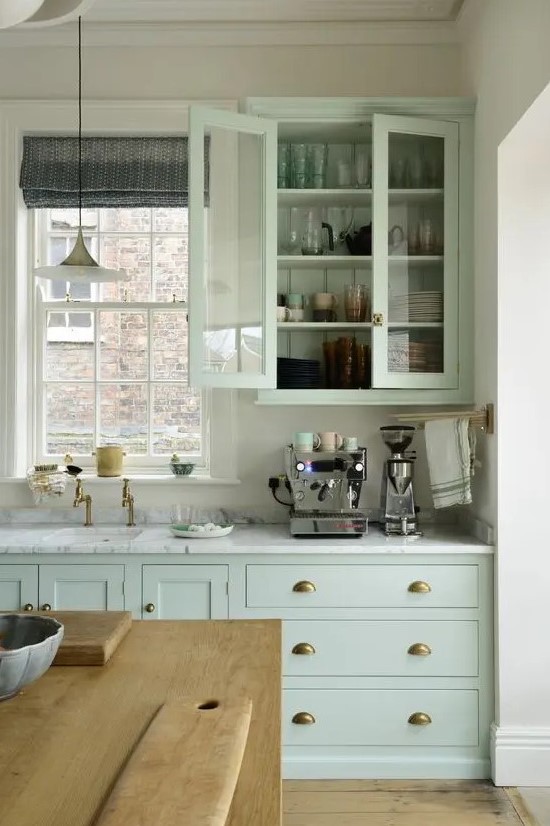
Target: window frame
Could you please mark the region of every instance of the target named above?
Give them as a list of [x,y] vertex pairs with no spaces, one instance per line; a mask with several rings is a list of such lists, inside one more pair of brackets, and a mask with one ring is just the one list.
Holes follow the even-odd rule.
[[[5,183],[0,192],[0,346],[3,357],[0,361],[0,436],[0,478],[24,478],[26,469],[36,461],[37,406],[36,401],[36,338],[39,325],[35,307],[37,286],[31,273],[36,263],[33,255],[32,217],[24,204],[18,184],[23,136],[27,134],[65,134],[75,132],[75,103],[71,101],[41,100],[37,101],[3,101],[0,105],[0,141],[4,148],[0,155],[0,177]],[[190,101],[86,101],[86,134],[153,135],[187,134]],[[210,411],[206,443],[210,467],[202,472],[206,481],[234,481],[237,475],[236,426],[234,395],[231,391],[205,391]],[[161,462],[149,467],[134,465],[125,468],[131,476],[133,471],[141,477],[167,476],[167,462],[160,456]],[[239,110],[237,100],[196,101],[195,103],[233,111]]]

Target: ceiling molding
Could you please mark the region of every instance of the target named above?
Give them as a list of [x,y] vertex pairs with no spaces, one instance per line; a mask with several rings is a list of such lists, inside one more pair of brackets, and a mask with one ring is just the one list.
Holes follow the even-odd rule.
[[[380,23],[231,23],[117,23],[107,24],[87,22],[83,30],[85,47],[159,47],[182,46],[321,46],[404,45],[430,45],[459,43],[459,34],[455,23],[438,22]],[[75,32],[73,24],[43,28],[18,27],[0,32],[0,47],[19,47],[28,48],[62,46],[75,47]]]
[[160,0],[96,0],[88,15],[89,20],[108,22],[309,22],[357,22],[454,21],[464,0],[337,0],[261,0]]

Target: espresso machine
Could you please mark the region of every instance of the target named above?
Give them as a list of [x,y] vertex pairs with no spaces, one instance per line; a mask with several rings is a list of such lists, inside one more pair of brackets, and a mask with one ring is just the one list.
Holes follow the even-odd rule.
[[412,482],[414,465],[414,458],[406,453],[407,449],[412,441],[415,430],[412,426],[397,425],[380,427],[382,438],[391,451],[391,456],[385,461],[382,482],[381,504],[383,515],[383,524],[386,535],[422,535],[418,529]]
[[290,533],[295,536],[361,536],[367,532],[367,516],[358,510],[361,487],[367,476],[367,448],[358,448],[353,450],[317,451],[303,451],[290,445],[284,448],[284,463],[287,483],[293,502],[290,513]]

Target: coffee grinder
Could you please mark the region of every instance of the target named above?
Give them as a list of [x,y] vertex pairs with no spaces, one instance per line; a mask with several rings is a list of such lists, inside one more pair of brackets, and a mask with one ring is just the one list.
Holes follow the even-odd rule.
[[385,461],[382,482],[381,504],[386,535],[422,535],[418,529],[414,500],[412,480],[413,476],[414,458],[407,456],[406,451],[412,441],[415,430],[412,426],[397,425],[380,427],[382,438],[391,451],[391,456]]

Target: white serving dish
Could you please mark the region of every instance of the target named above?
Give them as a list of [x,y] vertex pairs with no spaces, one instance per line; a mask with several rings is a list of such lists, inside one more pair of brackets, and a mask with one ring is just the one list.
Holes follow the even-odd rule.
[[182,525],[178,526],[173,525],[169,527],[175,537],[182,538],[206,539],[213,538],[218,538],[226,536],[233,530],[234,525],[229,525],[207,531],[194,531],[190,530],[188,525],[186,526]]

